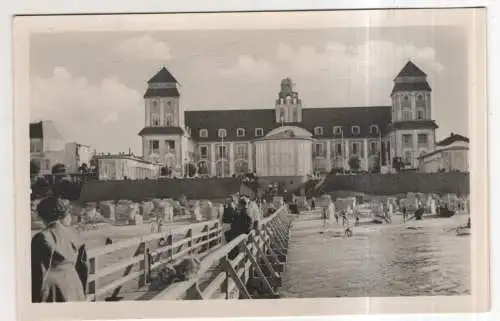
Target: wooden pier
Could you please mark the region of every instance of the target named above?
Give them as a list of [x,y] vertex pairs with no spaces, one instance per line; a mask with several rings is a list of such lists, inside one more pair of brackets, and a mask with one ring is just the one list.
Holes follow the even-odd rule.
[[[220,220],[215,220],[166,229],[161,232],[139,237],[98,248],[89,251],[89,276],[87,290],[89,301],[149,300],[236,299],[269,298],[278,298],[282,273],[285,267],[289,236],[289,230],[293,216],[289,214],[288,209],[284,205],[270,216],[261,221],[258,228],[254,229],[248,234],[241,235],[229,243],[224,245],[222,226]],[[185,281],[174,283],[160,291],[151,290],[152,275],[167,264],[175,265],[190,255],[196,257],[202,262],[197,273]],[[228,258],[229,253],[237,247],[238,255],[233,259]],[[108,257],[113,255],[113,261]]]

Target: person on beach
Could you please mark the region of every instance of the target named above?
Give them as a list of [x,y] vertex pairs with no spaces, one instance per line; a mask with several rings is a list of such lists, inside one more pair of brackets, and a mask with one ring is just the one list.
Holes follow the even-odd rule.
[[403,204],[403,208],[402,206],[401,210],[403,217],[403,223],[406,223],[408,216],[407,210],[405,206]]
[[73,302],[86,300],[85,292],[88,275],[87,256],[85,245],[70,228],[71,220],[67,204],[58,197],[50,196],[40,202],[37,208],[38,214],[46,226],[43,230],[34,235],[31,242],[32,303],[43,302]]
[[314,210],[315,210],[315,205],[316,207],[315,200],[314,198],[313,198],[311,198],[311,209]]
[[323,228],[327,227],[326,226],[327,219],[328,217],[327,212],[327,208],[323,208],[322,212]]

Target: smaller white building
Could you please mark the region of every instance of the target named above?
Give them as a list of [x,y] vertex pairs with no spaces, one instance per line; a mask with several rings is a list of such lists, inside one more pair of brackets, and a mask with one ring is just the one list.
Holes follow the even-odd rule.
[[144,179],[152,179],[160,176],[161,165],[159,164],[152,163],[136,156],[129,154],[113,154],[104,155],[95,155],[97,162],[98,179],[103,180]]
[[294,126],[283,126],[275,129],[270,132],[264,137],[255,141],[256,163],[256,171],[258,176],[305,176],[312,173],[313,169],[312,156],[312,134],[306,130],[302,128]]
[[442,172],[440,171],[449,172],[455,171],[464,172],[469,172],[469,159],[468,155],[469,149],[469,140],[468,138],[458,134],[451,133],[450,136],[441,141],[436,144],[436,150],[419,157],[419,171],[427,173]]
[[90,147],[91,146],[79,144],[75,142],[65,144],[65,157],[64,162],[67,172],[72,173],[78,172],[81,166],[85,163],[88,167],[93,154]]

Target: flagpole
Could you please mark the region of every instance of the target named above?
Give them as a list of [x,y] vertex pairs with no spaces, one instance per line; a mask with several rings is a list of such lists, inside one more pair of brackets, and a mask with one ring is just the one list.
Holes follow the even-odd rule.
[[223,138],[224,138],[222,134],[221,137],[221,170],[222,178],[224,178],[224,152],[223,154],[224,148],[224,144],[223,146],[224,141]]
[[344,172],[345,163],[344,165],[345,161],[345,150],[346,150],[345,148],[344,141],[343,128],[341,128],[341,142],[342,146],[341,150],[342,156],[342,169]]
[[379,148],[379,167],[383,166],[382,165],[382,135],[380,129],[379,130],[379,145],[380,143]]

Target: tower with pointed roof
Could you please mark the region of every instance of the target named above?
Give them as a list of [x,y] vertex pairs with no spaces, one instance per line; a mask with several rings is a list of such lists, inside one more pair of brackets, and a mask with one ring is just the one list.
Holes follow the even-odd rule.
[[294,85],[292,80],[288,77],[281,80],[281,89],[278,95],[275,106],[275,115],[276,123],[280,124],[283,123],[300,123],[302,120],[302,103],[297,91],[294,91]]
[[174,171],[183,171],[186,160],[189,159],[188,152],[189,129],[185,127],[184,111],[180,103],[180,96],[177,79],[168,71],[166,67],[162,67],[148,82],[148,87],[144,95],[145,109],[145,125],[138,135],[142,137],[142,144],[143,156],[146,160],[161,163]]
[[391,93],[392,107],[392,122],[390,125],[390,131],[389,148],[392,160],[396,157],[401,157],[406,168],[416,168],[418,165],[418,157],[423,155],[434,149],[435,143],[435,129],[438,127],[432,118],[431,99],[431,89],[427,81],[427,75],[413,62],[410,59],[394,79],[394,85]]

